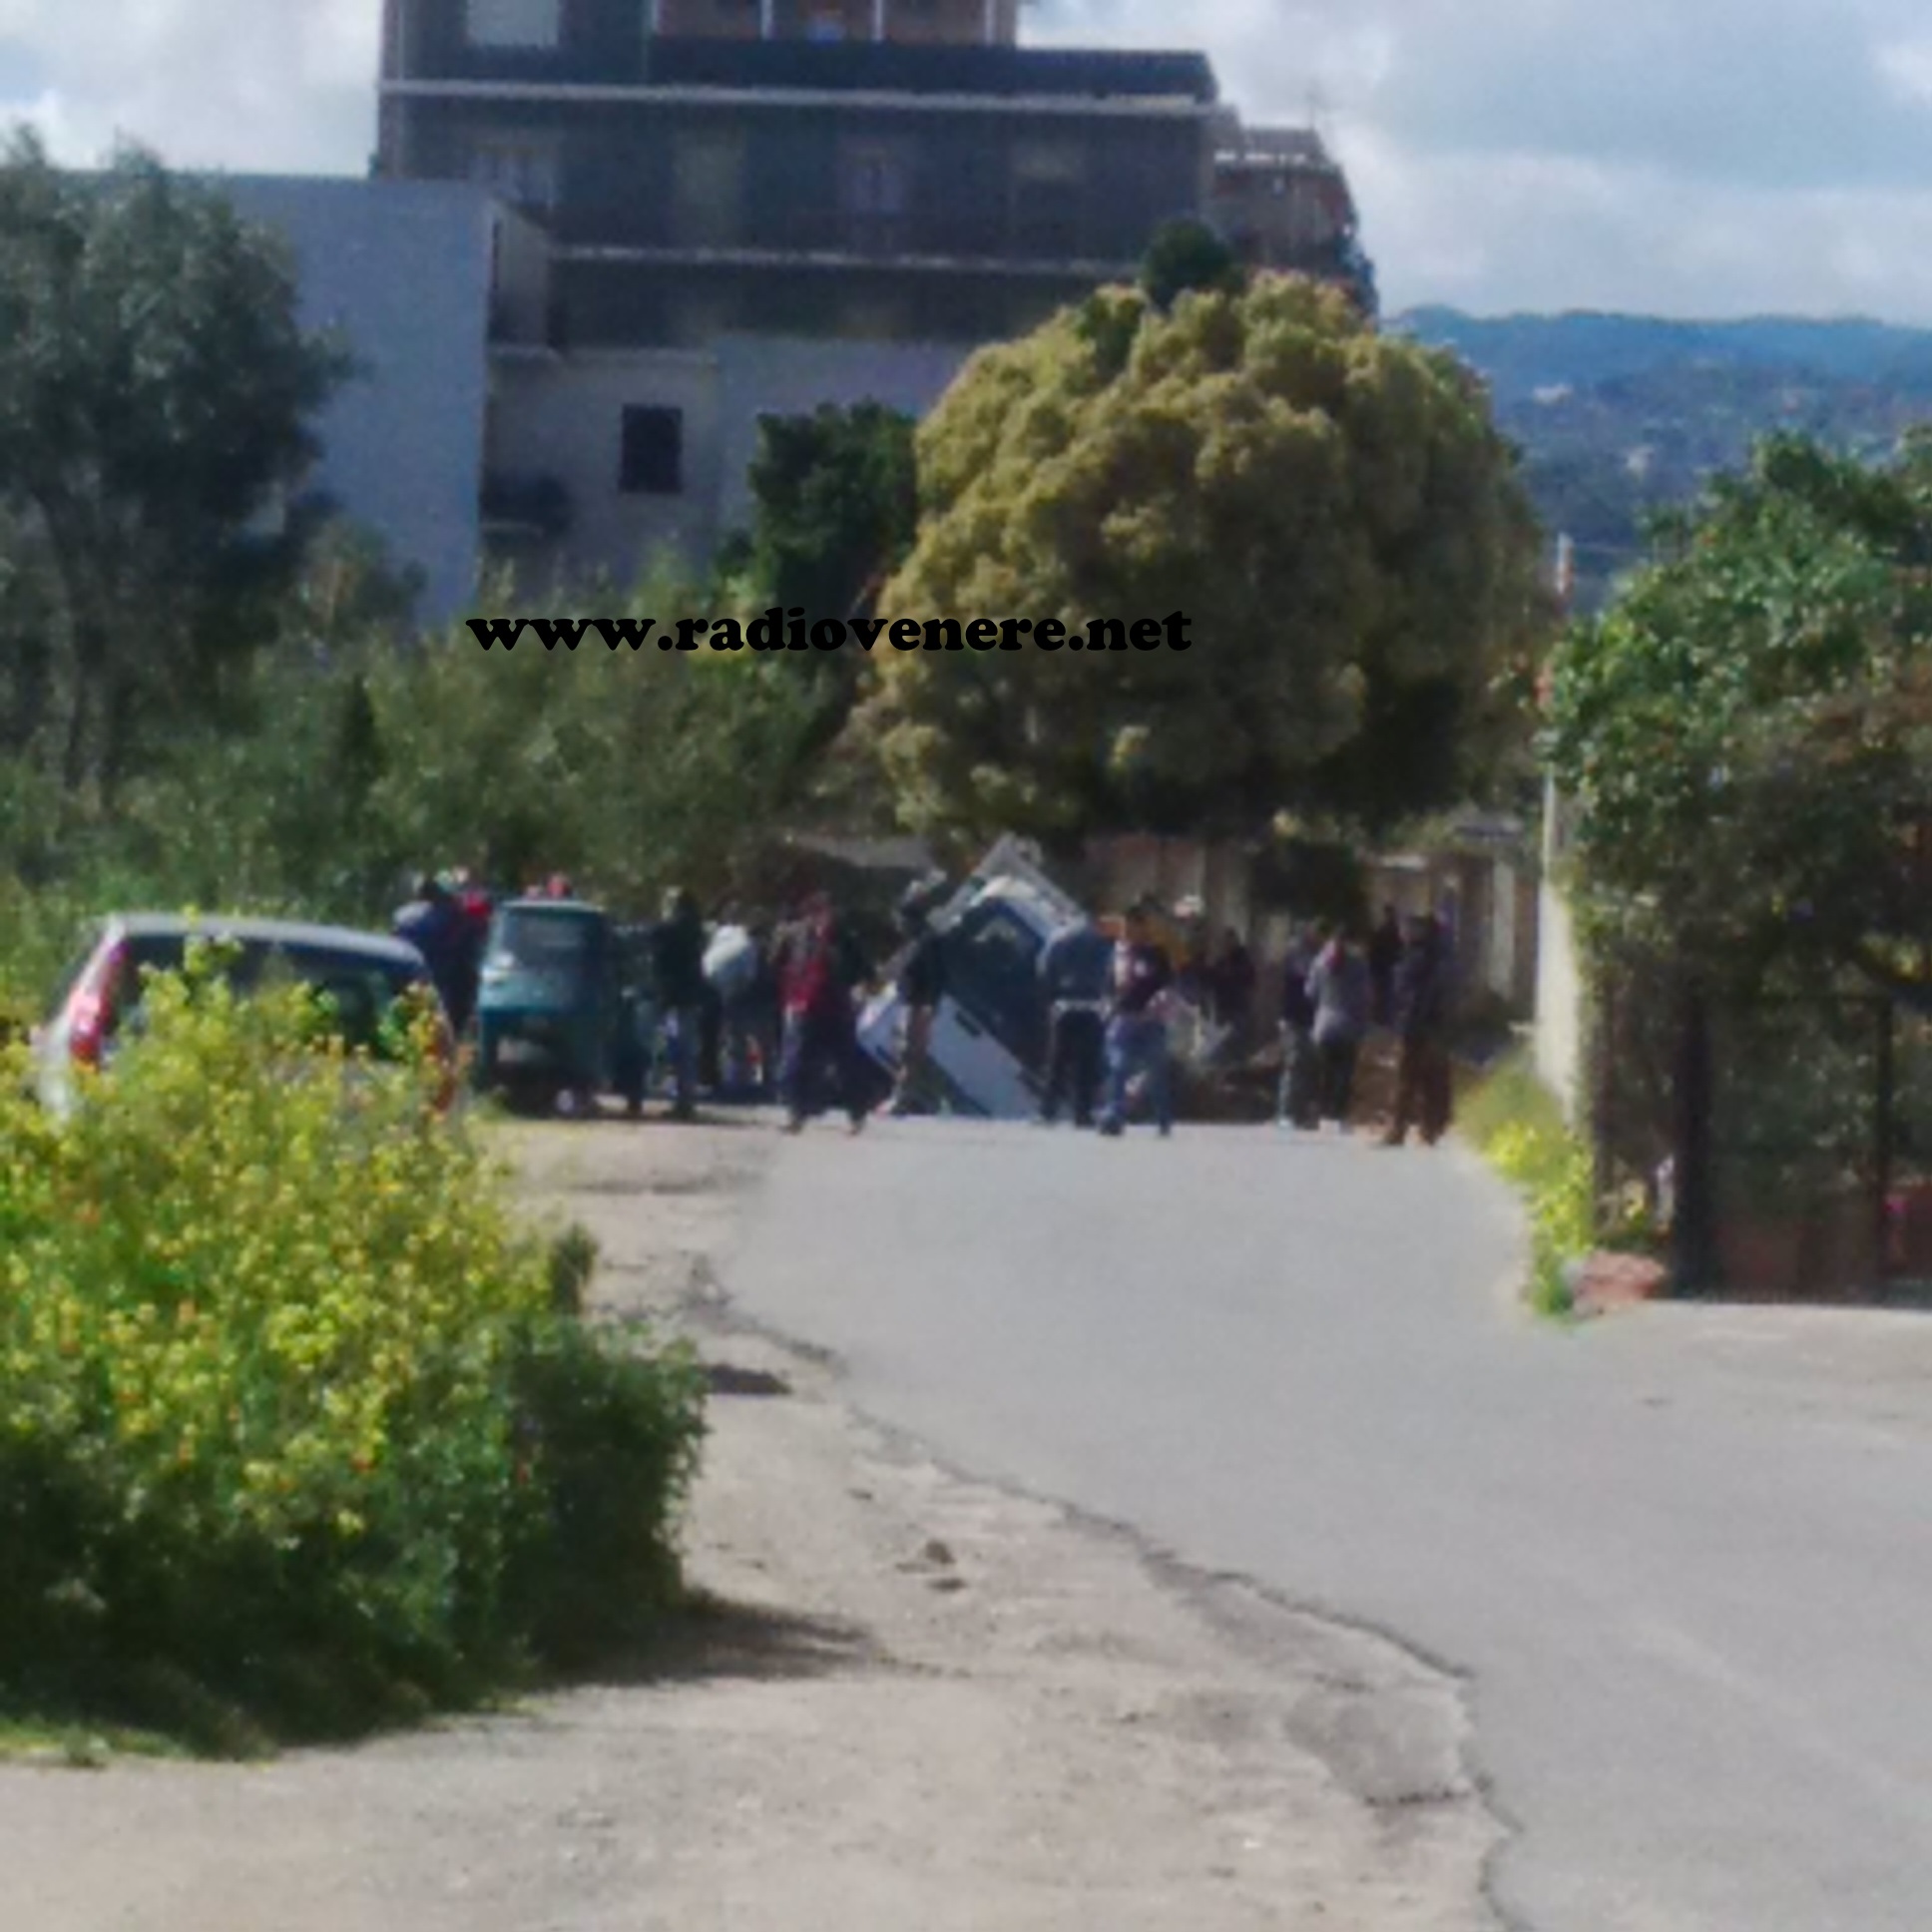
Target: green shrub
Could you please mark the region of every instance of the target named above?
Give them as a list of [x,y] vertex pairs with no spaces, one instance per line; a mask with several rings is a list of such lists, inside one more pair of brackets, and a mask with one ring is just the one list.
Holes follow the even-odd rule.
[[584,1311],[586,1294],[599,1258],[599,1248],[595,1237],[579,1223],[573,1223],[554,1238],[549,1249],[549,1272],[553,1308],[560,1313],[580,1316]]
[[[429,1064],[379,1065],[315,1043],[312,1003],[297,989],[238,1002],[219,979],[151,981],[144,1029],[63,1126],[20,1099],[17,1064],[0,1094],[0,1701],[105,1708],[228,1747],[252,1724],[309,1735],[472,1697],[535,1659],[561,1618],[532,1576],[538,1562],[661,1602],[676,1573],[670,1529],[702,1425],[688,1361],[619,1353],[557,1312],[551,1256],[512,1219],[505,1179],[433,1103],[439,1079]],[[599,1465],[582,1445],[599,1431],[612,1455]]]
[[701,1435],[706,1380],[694,1355],[683,1347],[644,1357],[571,1320],[533,1324],[513,1361],[512,1384],[523,1443],[539,1482],[540,1504],[513,1555],[508,1586],[515,1619],[539,1655],[554,1664],[573,1669],[634,1641],[676,1594],[679,1576],[669,1514],[691,1479]]
[[1596,1244],[1597,1208],[1591,1151],[1565,1126],[1559,1106],[1520,1056],[1505,1064],[1466,1100],[1461,1110],[1463,1130],[1496,1169],[1524,1194],[1531,1221],[1532,1249],[1531,1303],[1542,1313],[1565,1314],[1574,1306],[1568,1272],[1572,1264],[1588,1256]]

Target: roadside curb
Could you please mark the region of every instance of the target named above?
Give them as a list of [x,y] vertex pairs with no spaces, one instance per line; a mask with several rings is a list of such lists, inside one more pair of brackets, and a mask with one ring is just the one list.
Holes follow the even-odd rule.
[[1579,1318],[1596,1318],[1664,1298],[1668,1288],[1668,1272],[1660,1262],[1645,1256],[1608,1250],[1597,1250],[1566,1269],[1571,1289],[1573,1313]]

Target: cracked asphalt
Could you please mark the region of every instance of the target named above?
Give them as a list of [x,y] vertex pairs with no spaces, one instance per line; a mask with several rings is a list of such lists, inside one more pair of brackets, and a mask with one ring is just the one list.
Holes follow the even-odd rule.
[[1932,1910],[1932,1316],[1657,1307],[1572,1330],[1531,1321],[1509,1292],[1523,1265],[1521,1223],[1507,1193],[1464,1150],[1386,1152],[1366,1143],[1205,1127],[1116,1143],[1016,1126],[883,1122],[857,1143],[824,1128],[782,1150],[725,1264],[733,1301],[753,1320],[837,1354],[853,1401],[967,1471],[1120,1523],[1193,1569],[1241,1576],[1295,1604],[1387,1635],[1465,1680],[1477,1772],[1512,1834],[1490,1873],[1496,1907],[1511,1923],[1558,1932],[1923,1932]]

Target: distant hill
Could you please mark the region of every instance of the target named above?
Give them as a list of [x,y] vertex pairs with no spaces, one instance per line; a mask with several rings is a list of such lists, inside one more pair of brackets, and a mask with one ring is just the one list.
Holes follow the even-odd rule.
[[1874,458],[1890,452],[1906,428],[1932,420],[1932,332],[1862,320],[1820,321],[1776,317],[1709,323],[1595,313],[1474,318],[1451,308],[1425,307],[1391,318],[1390,328],[1459,354],[1490,383],[1500,424],[1524,450],[1526,479],[1546,526],[1577,541],[1580,601],[1599,604],[1616,576],[1643,556],[1642,521],[1651,508],[1692,497],[1711,474],[1740,465],[1756,438],[1779,428],[1800,430],[1847,451]]

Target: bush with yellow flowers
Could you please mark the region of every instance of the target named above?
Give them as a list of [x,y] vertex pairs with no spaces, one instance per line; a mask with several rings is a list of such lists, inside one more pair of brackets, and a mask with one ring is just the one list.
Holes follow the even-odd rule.
[[557,1258],[515,1221],[506,1184],[463,1124],[437,1111],[438,1074],[427,1054],[377,1062],[344,1050],[298,988],[242,999],[195,970],[149,982],[141,1029],[63,1123],[35,1108],[15,1061],[0,1093],[0,1701],[108,1708],[192,1732],[213,1709],[264,1735],[344,1732],[405,1710],[475,1697],[530,1662],[572,1661],[663,1604],[676,1585],[675,1516],[702,1437],[702,1381],[687,1353],[612,1340],[557,1303]]

